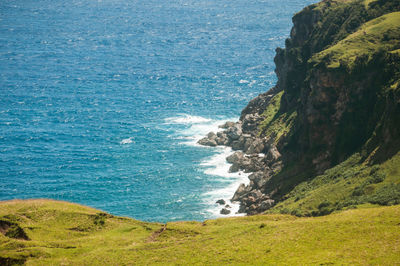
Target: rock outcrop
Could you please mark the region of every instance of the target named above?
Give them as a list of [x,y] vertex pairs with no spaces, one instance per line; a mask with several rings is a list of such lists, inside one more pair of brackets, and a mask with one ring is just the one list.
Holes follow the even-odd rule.
[[251,100],[243,110],[238,122],[228,122],[221,126],[222,132],[211,133],[198,143],[210,146],[224,145],[229,146],[236,152],[227,158],[231,172],[242,171],[251,173],[249,186],[240,185],[231,201],[239,201],[241,205],[239,212],[250,214],[260,213],[272,207],[277,202],[285,200],[285,195],[303,181],[311,179],[343,161],[355,152],[361,152],[369,164],[381,162],[389,158],[400,150],[400,45],[400,9],[400,2],[393,0],[380,0],[367,3],[363,1],[340,1],[327,0],[307,7],[293,17],[293,27],[284,49],[276,49],[275,63],[278,80],[275,87]]
[[[250,182],[248,186],[241,184],[231,199],[232,202],[240,202],[240,207],[239,212],[243,213],[254,214],[264,211],[273,206],[274,200],[263,192],[263,188],[272,175],[281,169],[281,156],[274,143],[270,140],[265,138],[261,138],[255,135],[253,130],[252,132],[243,130],[243,121],[237,122],[228,122],[219,127],[224,130],[216,134],[211,132],[197,143],[208,146],[225,145],[229,146],[236,151],[226,158],[227,162],[232,164],[229,171],[234,172],[242,171],[246,173],[253,173],[249,176]],[[229,214],[230,211],[226,207],[221,210],[220,214]],[[222,200],[218,200],[217,203],[223,205],[226,203]],[[215,141],[219,138],[225,141]]]

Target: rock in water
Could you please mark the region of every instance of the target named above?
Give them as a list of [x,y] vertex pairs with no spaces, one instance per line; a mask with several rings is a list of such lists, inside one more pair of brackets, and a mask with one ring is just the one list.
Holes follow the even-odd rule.
[[226,200],[220,199],[216,201],[216,203],[221,205],[225,205],[226,202],[224,201]]
[[240,184],[240,185],[232,198],[231,201],[235,201],[239,200],[240,196],[241,196],[246,193],[245,188],[246,187],[245,184],[241,183],[243,184]]
[[235,122],[228,121],[224,124],[219,126],[219,128],[226,129],[235,125]]
[[235,126],[229,127],[226,131],[226,133],[229,139],[233,141],[234,140],[238,140],[240,137],[242,133],[241,124],[235,124]]
[[225,208],[223,208],[222,210],[221,208],[220,214],[227,215],[231,213],[231,211]]
[[210,139],[207,137],[203,138],[198,141],[198,144],[206,146],[210,146],[214,147],[217,146],[217,141],[216,143],[215,139]]

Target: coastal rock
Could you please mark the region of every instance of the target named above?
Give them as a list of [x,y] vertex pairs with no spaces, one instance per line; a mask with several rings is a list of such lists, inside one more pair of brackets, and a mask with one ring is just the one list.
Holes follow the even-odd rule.
[[269,209],[273,206],[274,206],[274,200],[270,199],[267,199],[263,201],[259,204],[258,210],[261,212],[265,211]]
[[225,132],[217,132],[217,136],[215,140],[216,141],[218,145],[227,145],[228,143],[228,138]]
[[219,125],[219,128],[226,129],[227,129],[234,126],[236,123],[234,122],[228,121],[222,125]]
[[[263,93],[252,99],[249,103],[242,111],[241,115],[240,120],[244,122],[246,115],[251,114],[256,115],[261,115],[265,110],[270,101],[277,91],[277,88],[273,88],[267,92]],[[249,127],[245,126],[243,130],[246,132],[251,131],[252,127]],[[248,120],[252,120],[250,119],[248,118]]]
[[250,206],[254,204],[257,200],[257,198],[253,196],[249,196],[244,198],[243,199],[244,203],[248,206]]
[[198,144],[206,146],[210,146],[214,147],[218,145],[217,140],[217,135],[213,132],[209,132],[206,137],[203,138],[198,141]]
[[269,162],[274,162],[278,160],[281,156],[281,155],[275,145],[271,145],[265,157],[265,160]]
[[246,151],[246,154],[250,154],[261,153],[264,149],[264,141],[262,139],[258,138],[257,138],[253,140]]
[[222,138],[227,138],[227,136],[225,132],[220,132],[222,131],[218,132],[217,133],[217,137]]
[[263,119],[258,113],[251,113],[253,114],[249,114],[245,115],[242,121],[243,122],[242,129],[243,132],[250,133],[254,134],[254,132],[257,132],[258,127],[260,123]]
[[241,196],[246,193],[248,192],[244,189],[246,188],[245,184],[241,183],[243,184],[240,184],[234,195],[231,200],[232,201],[238,201]]
[[256,189],[257,190],[253,190],[251,193],[252,196],[258,199],[260,199],[264,196],[262,192],[260,190]]
[[239,163],[239,162],[244,160],[245,158],[244,153],[240,151],[238,151],[234,153],[226,158],[226,160],[228,163],[235,164]]
[[249,179],[253,182],[254,186],[252,187],[257,188],[262,188],[269,179],[270,175],[268,174],[267,174],[269,169],[265,169],[264,171],[259,171],[252,173],[249,177]]
[[246,211],[246,207],[247,209],[246,205],[245,205],[242,203],[241,203],[239,208],[238,213],[245,213]]
[[231,165],[228,171],[230,173],[234,173],[240,171],[240,166],[236,164],[232,164],[234,165]]
[[276,173],[280,172],[283,167],[283,162],[281,161],[277,161],[271,164],[269,174],[272,175],[276,174]]
[[239,213],[246,213],[251,215],[263,212],[269,209],[274,205],[275,201],[269,198],[269,196],[264,194],[259,190],[256,189],[243,195],[240,199],[240,202]]
[[224,201],[226,200],[220,199],[216,201],[216,203],[221,205],[225,205],[226,202]]
[[258,154],[255,154],[255,155],[247,157],[249,161],[248,162],[246,165],[243,165],[243,168],[246,173],[249,173],[259,171],[265,168],[265,166],[263,162],[263,158],[258,156]]
[[231,213],[231,211],[225,208],[223,208],[222,210],[221,208],[220,214],[227,215]]
[[243,140],[244,138],[243,148],[243,152],[247,153],[247,151],[251,145],[253,141],[253,137],[249,134],[242,134]]
[[218,146],[219,145],[225,145],[225,147],[228,143],[228,139],[227,138],[223,138],[217,137],[215,140]]
[[217,135],[213,132],[209,132],[207,135],[207,138],[212,139],[216,139]]
[[230,146],[231,146],[233,150],[243,150],[244,144],[243,138],[241,137],[240,136],[239,140],[233,141]]
[[236,172],[240,170],[244,170],[244,172],[248,173],[258,171],[264,168],[265,166],[263,163],[263,158],[258,156],[259,155],[248,156],[244,155],[244,153],[240,151],[238,151],[233,154],[227,157],[227,162],[232,164],[229,171],[232,172]]
[[237,140],[239,139],[242,133],[241,125],[242,124],[238,123],[231,127],[230,127],[226,130],[226,134],[228,138],[232,141]]
[[207,137],[203,138],[198,141],[198,144],[206,146],[209,146],[213,147],[217,146],[217,143],[215,139],[210,139]]

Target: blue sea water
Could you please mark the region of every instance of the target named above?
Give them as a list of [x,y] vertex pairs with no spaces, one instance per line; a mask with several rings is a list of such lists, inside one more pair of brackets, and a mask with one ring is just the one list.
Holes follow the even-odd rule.
[[238,183],[247,181],[246,174],[228,174],[225,157],[230,151],[225,148],[207,148],[196,145],[196,140],[226,120],[235,120],[250,99],[272,87],[276,81],[273,59],[276,47],[283,45],[290,32],[292,15],[314,0],[150,0],[146,1],[132,0],[5,0],[0,2],[0,200],[20,198],[49,198],[85,204],[111,213],[148,221],[202,220],[219,216],[215,199],[231,197]]

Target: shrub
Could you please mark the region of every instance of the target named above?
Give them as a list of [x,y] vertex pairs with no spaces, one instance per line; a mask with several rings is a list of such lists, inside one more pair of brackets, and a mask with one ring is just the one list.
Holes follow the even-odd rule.
[[374,172],[370,178],[367,180],[372,184],[374,184],[382,182],[386,178],[386,174],[384,172],[380,171],[378,172]]
[[389,205],[400,204],[400,184],[394,184],[393,183],[385,185],[376,191],[376,192],[369,200],[370,203],[382,205]]

